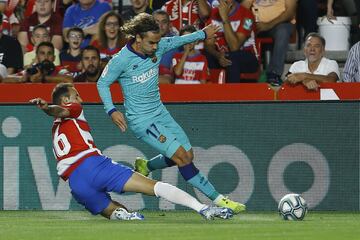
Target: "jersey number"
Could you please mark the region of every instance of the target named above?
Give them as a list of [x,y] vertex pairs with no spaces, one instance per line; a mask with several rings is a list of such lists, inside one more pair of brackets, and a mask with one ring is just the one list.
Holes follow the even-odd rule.
[[[71,146],[65,134],[63,133],[59,134],[61,135],[54,135],[53,146],[54,146],[54,150],[57,156],[60,157],[64,156],[70,152]],[[56,132],[57,134],[57,131]]]

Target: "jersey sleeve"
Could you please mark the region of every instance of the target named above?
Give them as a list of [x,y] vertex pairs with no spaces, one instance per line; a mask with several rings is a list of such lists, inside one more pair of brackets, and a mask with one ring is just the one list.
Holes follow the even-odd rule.
[[69,110],[70,114],[68,117],[69,118],[78,118],[80,115],[83,109],[81,105],[82,104],[75,103],[71,103],[69,104],[64,105],[61,107],[67,108],[65,109]]
[[97,83],[97,88],[101,99],[104,104],[105,111],[108,113],[112,110],[116,108],[115,107],[112,100],[110,89],[110,85],[118,79],[123,71],[125,70],[127,64],[126,63],[125,56],[120,55],[122,54],[117,54],[110,60],[104,69]]
[[256,30],[255,29],[255,24],[254,26],[255,18],[253,14],[250,9],[243,8],[243,14],[239,28],[238,27],[237,32],[243,33],[246,36],[250,36],[252,31]]
[[328,70],[327,68],[328,74],[329,74],[333,72],[337,74],[339,80],[340,78],[341,75],[340,75],[338,63],[334,60],[330,60],[328,66]]
[[172,49],[178,48],[179,47],[185,44],[197,41],[198,40],[202,40],[206,38],[206,33],[202,30],[200,30],[193,33],[184,35],[182,36],[178,36],[166,37],[162,38],[160,42],[159,43],[159,50],[161,55],[162,55]]

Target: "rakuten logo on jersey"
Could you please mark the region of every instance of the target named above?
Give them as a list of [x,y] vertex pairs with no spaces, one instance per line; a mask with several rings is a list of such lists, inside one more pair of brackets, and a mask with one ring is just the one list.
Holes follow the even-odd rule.
[[158,68],[153,68],[148,71],[138,76],[133,76],[132,78],[133,82],[138,82],[143,83],[147,81],[151,78],[157,75],[158,73]]

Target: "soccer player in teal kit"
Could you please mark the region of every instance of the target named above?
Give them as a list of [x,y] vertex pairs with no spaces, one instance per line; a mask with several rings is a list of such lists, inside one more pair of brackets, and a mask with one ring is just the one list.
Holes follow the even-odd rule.
[[[231,200],[219,193],[209,181],[195,166],[193,162],[193,151],[189,139],[183,130],[172,117],[161,101],[158,84],[158,72],[160,60],[163,54],[172,49],[197,40],[214,37],[219,28],[210,24],[202,30],[187,35],[161,38],[158,26],[152,16],[144,13],[137,15],[121,29],[132,38],[123,49],[113,57],[105,68],[97,84],[98,90],[106,111],[113,121],[122,131],[126,130],[128,121],[130,129],[134,132],[135,136],[159,151],[160,155],[148,160],[138,158],[135,163],[135,169],[144,175],[148,175],[150,171],[177,165],[180,173],[187,182],[201,191],[218,206],[230,208],[235,214],[245,210],[245,205]],[[110,91],[110,85],[116,81],[120,83],[124,97],[124,102],[126,121],[123,114],[114,107]]]

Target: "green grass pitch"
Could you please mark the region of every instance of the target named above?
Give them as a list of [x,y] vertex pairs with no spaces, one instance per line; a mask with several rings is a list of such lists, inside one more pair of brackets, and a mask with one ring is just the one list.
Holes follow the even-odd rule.
[[304,221],[293,222],[281,220],[276,212],[249,212],[235,216],[230,220],[217,219],[212,221],[206,221],[199,215],[190,211],[141,211],[145,216],[145,221],[134,221],[130,222],[110,221],[98,216],[93,216],[85,211],[0,211],[0,240],[16,240],[20,239],[29,240],[53,239],[76,240],[100,240],[104,239],[135,240],[191,240],[227,240],[236,239],[251,240],[276,239],[297,240],[322,239],[326,240],[337,239],[352,240],[360,240],[360,212],[341,213],[335,212],[309,212]]

